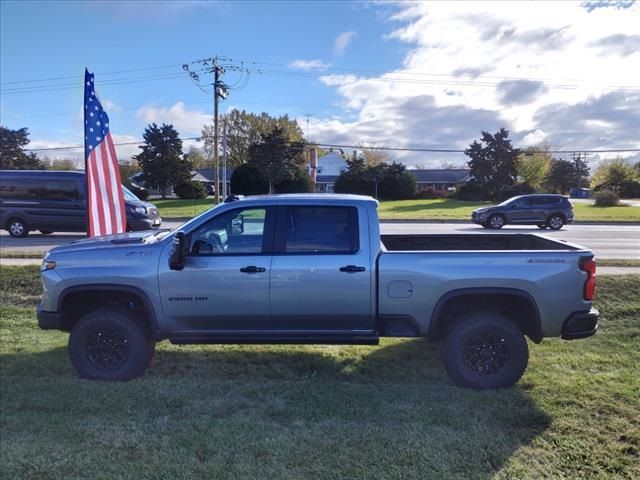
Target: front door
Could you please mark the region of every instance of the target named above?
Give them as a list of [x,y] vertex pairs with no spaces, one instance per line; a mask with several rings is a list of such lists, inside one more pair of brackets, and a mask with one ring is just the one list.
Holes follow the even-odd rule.
[[272,238],[274,210],[267,208],[245,208],[225,212],[215,217],[191,232],[186,232],[189,248],[184,269],[180,271],[170,270],[166,261],[161,263],[159,279],[162,304],[169,327],[174,332],[187,330],[213,333],[222,331],[270,329],[269,280],[272,258],[269,252]]
[[279,208],[273,259],[271,269],[271,299],[272,321],[275,328],[321,334],[354,335],[371,333],[375,328],[375,310],[373,302],[372,285],[374,278],[367,246],[369,233],[364,225],[360,227],[357,208],[344,206],[290,206]]

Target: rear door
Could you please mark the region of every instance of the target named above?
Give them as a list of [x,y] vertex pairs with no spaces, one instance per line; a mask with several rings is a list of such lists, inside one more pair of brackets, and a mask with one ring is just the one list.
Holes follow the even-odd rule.
[[278,206],[274,255],[271,268],[271,309],[274,328],[303,331],[320,334],[353,335],[372,333],[375,327],[371,285],[374,279],[368,252],[368,242],[369,234],[366,221],[359,221],[359,216],[367,213],[352,206],[309,206]]

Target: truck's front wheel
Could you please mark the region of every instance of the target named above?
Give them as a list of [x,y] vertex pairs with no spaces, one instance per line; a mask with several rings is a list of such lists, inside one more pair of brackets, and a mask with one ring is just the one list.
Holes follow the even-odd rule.
[[140,376],[149,364],[154,353],[155,343],[148,332],[137,323],[130,312],[109,308],[98,308],[83,316],[72,329],[69,339],[69,353],[71,361],[79,376],[87,379],[107,381],[126,381]]
[[510,387],[518,381],[526,369],[528,362],[528,346],[523,334],[516,325],[497,312],[478,312],[464,315],[455,322],[446,334],[442,347],[442,357],[444,365],[450,377],[457,385],[479,389],[493,389]]

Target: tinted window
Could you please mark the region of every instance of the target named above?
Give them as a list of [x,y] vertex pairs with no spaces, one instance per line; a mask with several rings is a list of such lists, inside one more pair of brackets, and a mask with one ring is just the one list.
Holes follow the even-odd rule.
[[529,206],[530,206],[530,199],[522,198],[520,199],[519,199],[514,202],[513,203],[516,208],[525,208]]
[[46,180],[42,182],[39,194],[41,199],[46,200],[52,200],[75,201],[79,199],[78,184],[75,180],[67,179],[54,180]]
[[284,241],[284,252],[289,253],[353,253],[358,250],[357,229],[357,213],[355,208],[349,207],[291,207],[286,210],[286,233]]
[[78,182],[72,179],[62,179],[58,180],[54,179],[16,178],[3,179],[0,185],[0,198],[9,199],[37,201],[42,200],[53,200],[74,201],[79,199]]
[[262,254],[264,232],[266,217],[266,210],[258,208],[233,210],[217,216],[196,230],[191,234],[190,247],[191,254],[196,255],[252,254]]
[[40,182],[36,182],[34,179],[24,178],[9,178],[7,179],[2,179],[0,186],[0,198],[6,199],[27,200],[38,200],[38,188]]

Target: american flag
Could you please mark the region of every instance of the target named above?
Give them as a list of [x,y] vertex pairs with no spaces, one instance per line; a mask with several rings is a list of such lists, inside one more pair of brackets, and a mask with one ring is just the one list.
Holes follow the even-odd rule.
[[102,106],[96,94],[94,86],[94,75],[85,70],[84,116],[85,120],[85,168],[87,184],[88,213],[89,223],[89,237],[126,232],[126,217],[123,193],[115,148],[109,129],[109,119]]

